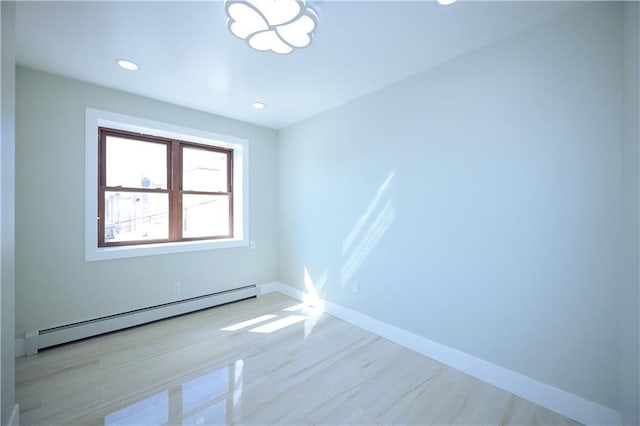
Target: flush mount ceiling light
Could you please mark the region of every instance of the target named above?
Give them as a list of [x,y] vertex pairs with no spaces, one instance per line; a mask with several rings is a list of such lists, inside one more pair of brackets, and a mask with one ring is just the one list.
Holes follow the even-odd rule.
[[135,71],[139,69],[139,66],[135,63],[131,61],[124,59],[117,59],[116,62],[117,65],[122,68],[131,71]]
[[241,39],[246,40],[250,47],[259,51],[270,51],[280,54],[287,54],[298,48],[303,48],[309,46],[312,40],[312,33],[317,28],[317,13],[307,5],[306,0],[225,0],[228,27],[232,34]]
[[261,102],[255,101],[257,102],[253,102],[251,105],[254,109],[258,109],[259,110],[264,109],[266,105],[262,102]]
[[437,2],[441,5],[450,5],[456,2],[458,0],[437,0]]

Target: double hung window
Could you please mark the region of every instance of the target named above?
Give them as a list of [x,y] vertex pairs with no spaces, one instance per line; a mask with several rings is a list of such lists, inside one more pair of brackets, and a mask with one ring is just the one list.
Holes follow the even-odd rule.
[[234,238],[233,149],[202,144],[108,128],[98,127],[98,247],[127,246],[172,242]]

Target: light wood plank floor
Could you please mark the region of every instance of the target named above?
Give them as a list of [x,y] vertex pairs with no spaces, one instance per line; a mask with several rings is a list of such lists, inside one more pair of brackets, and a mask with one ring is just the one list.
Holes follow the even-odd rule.
[[271,295],[232,304],[43,351],[35,356],[17,359],[17,397],[22,425],[146,425],[175,424],[189,425],[232,424],[418,424],[528,425],[577,424],[570,420],[335,318],[306,311],[292,299],[276,294]]

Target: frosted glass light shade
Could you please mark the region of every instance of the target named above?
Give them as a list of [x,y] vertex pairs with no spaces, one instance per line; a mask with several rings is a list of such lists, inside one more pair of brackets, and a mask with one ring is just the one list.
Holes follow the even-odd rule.
[[228,27],[232,34],[239,38],[244,40],[253,48],[260,51],[270,51],[280,54],[292,53],[294,49],[307,47],[312,42],[312,35],[317,26],[317,13],[306,4],[306,0],[225,0]]

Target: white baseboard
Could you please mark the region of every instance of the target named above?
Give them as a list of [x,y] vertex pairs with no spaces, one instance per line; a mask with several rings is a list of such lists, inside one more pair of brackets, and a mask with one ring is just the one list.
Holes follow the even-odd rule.
[[[379,336],[454,368],[467,374],[532,402],[587,425],[621,425],[621,415],[612,409],[563,390],[538,381],[523,375],[428,339],[328,301],[322,301],[325,312]],[[304,292],[279,282],[261,285],[259,294],[277,292],[303,302],[308,297]]]
[[43,330],[28,331],[23,339],[16,340],[16,354],[34,355],[40,349],[120,330],[208,308],[257,296],[259,286],[253,285],[229,290],[177,301],[155,306],[66,325]]
[[8,424],[8,426],[19,426],[19,405],[15,404],[10,418]]
[[24,338],[16,338],[15,341],[15,356],[16,358],[21,357],[26,355],[26,351],[25,340]]
[[[258,287],[258,297],[262,295],[274,292],[280,292],[282,293],[281,289],[283,286],[283,284],[278,282],[271,282],[273,283],[268,283],[260,284]],[[296,298],[292,296],[291,296],[289,297]]]

